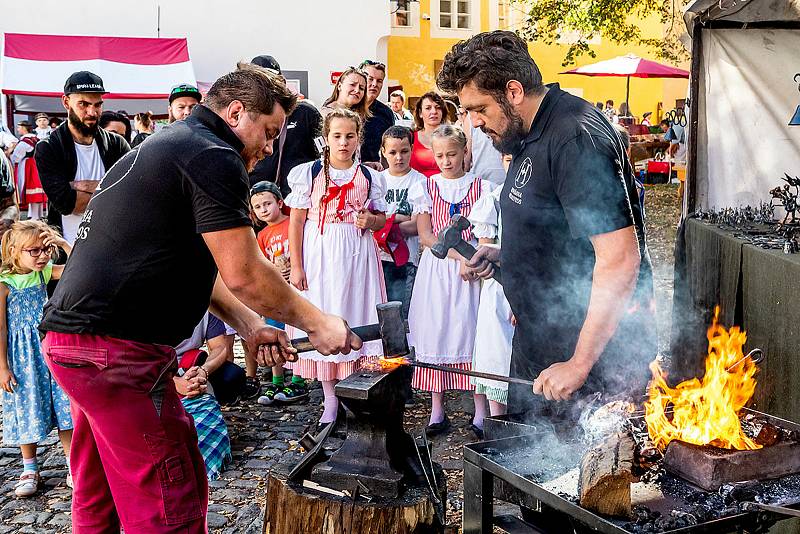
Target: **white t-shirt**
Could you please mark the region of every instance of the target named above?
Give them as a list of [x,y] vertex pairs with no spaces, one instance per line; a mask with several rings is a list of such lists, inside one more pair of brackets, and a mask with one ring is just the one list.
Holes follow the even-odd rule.
[[[382,174],[386,182],[387,189],[385,199],[386,199],[387,209],[386,213],[387,217],[399,211],[402,214],[409,215],[413,215],[413,207],[409,201],[408,194],[409,190],[415,183],[419,183],[424,188],[426,184],[426,177],[421,173],[411,168],[404,176],[398,177],[391,174],[388,169],[383,171]],[[419,258],[419,240],[418,236],[411,236],[405,238],[406,243],[409,250],[409,260],[412,264],[417,265]],[[385,261],[392,261],[391,255],[381,250],[381,259]]]
[[[74,144],[77,158],[77,168],[74,181],[96,180],[101,180],[105,174],[105,170],[96,141],[94,139],[91,145]],[[64,232],[64,237],[70,244],[74,244],[77,235],[77,231],[83,216],[82,214],[62,215],[62,224]]]
[[469,171],[483,179],[499,185],[504,183],[506,176],[506,171],[503,165],[502,154],[494,148],[491,138],[480,129],[471,126],[471,120],[468,118],[470,124],[472,144],[471,149],[472,165]]

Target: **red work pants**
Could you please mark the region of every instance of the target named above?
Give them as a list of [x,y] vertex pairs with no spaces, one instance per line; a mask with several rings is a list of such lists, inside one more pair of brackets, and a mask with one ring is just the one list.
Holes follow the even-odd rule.
[[85,334],[64,334],[49,332],[43,343],[44,353],[51,372],[70,399],[74,429],[70,459],[74,482],[72,505],[73,534],[88,534],[119,532],[121,524],[126,534],[205,533],[208,496],[206,473],[193,422],[183,408],[172,381],[172,371],[176,364],[175,351],[169,347]]

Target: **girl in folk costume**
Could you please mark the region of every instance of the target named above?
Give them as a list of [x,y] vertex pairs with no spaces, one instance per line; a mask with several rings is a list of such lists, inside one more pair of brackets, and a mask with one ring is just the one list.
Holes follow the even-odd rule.
[[26,121],[21,121],[17,128],[21,138],[9,157],[16,168],[16,180],[18,200],[21,209],[28,208],[28,219],[43,219],[47,199],[43,190],[36,165],[33,158],[35,146],[39,140],[33,131],[32,125]]
[[[452,249],[447,259],[439,260],[432,255],[430,248],[436,241],[439,232],[447,226],[451,217],[457,213],[467,217],[480,197],[489,191],[491,184],[462,169],[467,144],[464,132],[456,126],[442,125],[431,133],[431,143],[435,159],[442,172],[428,178],[425,186],[418,185],[408,192],[416,213],[420,243],[425,249],[420,260],[409,311],[409,322],[411,337],[416,350],[417,360],[467,370],[471,368],[480,291],[480,283],[469,274],[464,264],[465,259]],[[415,369],[412,387],[432,392],[432,408],[427,433],[432,436],[446,431],[450,425],[444,406],[444,391],[450,389],[473,390],[469,377],[453,373],[424,369]],[[480,436],[485,412],[486,400],[484,395],[475,395],[475,414],[471,429]],[[467,242],[477,243],[470,230],[462,235]]]
[[[289,228],[289,245],[291,261],[290,282],[309,300],[323,311],[341,316],[351,325],[357,326],[377,323],[376,305],[386,300],[380,257],[370,230],[380,230],[385,224],[385,202],[386,186],[383,176],[359,163],[355,158],[363,128],[363,121],[357,113],[345,108],[335,108],[326,115],[323,122],[323,133],[326,143],[322,160],[299,165],[290,171],[287,181],[292,190],[285,202],[291,209]],[[358,370],[361,357],[382,355],[381,341],[365,342],[360,351],[326,356],[316,352],[303,353],[293,367],[300,376],[322,381],[325,400],[320,425],[336,421],[339,404],[334,392],[335,383]],[[306,335],[293,327],[286,327],[290,338]]]
[[[476,371],[492,373],[508,376],[510,371],[511,345],[514,332],[513,315],[500,283],[493,279],[489,279],[482,282],[475,341],[475,349],[471,366]],[[488,194],[481,197],[472,210],[469,216],[474,236],[478,238],[480,244],[495,246],[500,242],[500,194],[504,186],[500,185]],[[505,414],[507,410],[508,383],[478,378],[471,378],[476,393],[485,395],[489,402],[490,415],[494,416]]]

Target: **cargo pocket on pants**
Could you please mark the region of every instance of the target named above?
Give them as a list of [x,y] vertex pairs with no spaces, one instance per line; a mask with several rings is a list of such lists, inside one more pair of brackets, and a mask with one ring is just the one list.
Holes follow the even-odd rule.
[[96,367],[99,371],[108,367],[108,353],[107,349],[93,348],[79,348],[71,346],[50,346],[47,352],[53,364],[66,368]]
[[145,434],[144,438],[147,444],[160,484],[163,511],[166,524],[171,525],[177,525],[190,522],[202,517],[202,513],[195,474],[187,447],[184,443],[163,437]]

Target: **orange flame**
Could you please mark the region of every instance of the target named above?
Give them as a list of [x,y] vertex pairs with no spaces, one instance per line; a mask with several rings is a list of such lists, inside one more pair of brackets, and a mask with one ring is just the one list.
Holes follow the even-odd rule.
[[[655,360],[649,365],[654,379],[649,384],[649,399],[645,404],[645,417],[650,437],[656,446],[663,450],[671,440],[676,440],[699,445],[711,445],[725,449],[754,450],[762,447],[743,434],[738,414],[754,393],[756,382],[753,378],[757,371],[757,365],[749,358],[745,358],[742,348],[746,340],[746,333],[734,325],[729,331],[718,324],[719,307],[715,307],[714,321],[708,331],[708,355],[705,362],[705,373],[702,380],[695,378],[682,382],[673,389],[668,386],[665,373]],[[672,407],[671,418],[668,414],[668,406]]]
[[390,358],[380,357],[374,360],[366,362],[361,367],[366,370],[388,372],[402,365],[406,365],[410,363],[406,358],[401,356],[401,357]]

